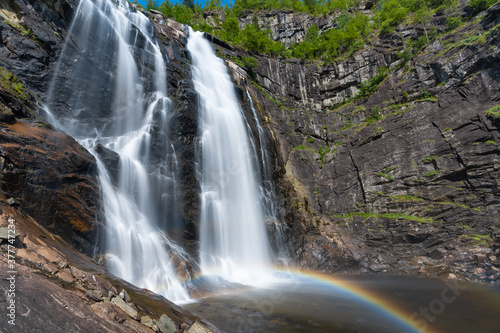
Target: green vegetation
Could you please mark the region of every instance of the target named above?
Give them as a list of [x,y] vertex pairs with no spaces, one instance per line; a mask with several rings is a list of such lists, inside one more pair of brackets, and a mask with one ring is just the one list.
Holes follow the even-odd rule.
[[322,148],[324,147],[319,147],[318,152],[318,153],[320,157],[320,168],[323,168],[324,164],[324,155],[330,153],[331,149],[331,148],[327,146],[328,147]]
[[366,81],[361,83],[359,87],[359,91],[356,96],[356,98],[364,98],[370,96],[378,87],[388,76],[390,71],[386,68],[382,67],[378,69],[378,74]]
[[444,157],[453,156],[453,154],[451,153],[447,154],[446,154],[438,156],[429,156],[422,159],[422,160],[424,164],[429,164],[433,162],[431,161],[437,160]]
[[393,181],[395,178],[392,176],[384,172],[378,172],[374,175],[385,178],[388,180]]
[[297,146],[292,149],[292,151],[305,150],[312,150],[311,148],[304,145],[305,144],[300,144],[302,145]]
[[280,101],[276,100],[269,95],[264,89],[264,88],[259,85],[256,81],[251,81],[254,86],[255,86],[271,101],[275,104],[276,104],[277,107],[282,108],[283,108],[283,106]]
[[498,1],[496,0],[470,0],[469,2],[469,6],[472,12],[472,15],[475,15],[487,9],[492,5]]
[[462,23],[462,18],[459,16],[453,16],[455,17],[451,17],[447,18],[446,27],[447,30],[453,30],[459,27]]
[[359,216],[365,218],[365,219],[370,218],[393,219],[397,220],[401,219],[402,220],[419,222],[426,223],[431,223],[434,221],[430,218],[425,218],[412,215],[409,215],[401,213],[386,213],[364,212],[354,212],[341,215],[333,215],[334,218],[338,218],[349,219],[353,218],[355,216]]
[[340,131],[344,131],[357,125],[355,124],[350,121],[344,126],[344,127],[340,129]]
[[428,164],[435,160],[439,158],[438,156],[431,156],[423,158],[423,163]]
[[243,56],[239,59],[235,57],[233,57],[234,62],[240,66],[246,69],[252,80],[256,80],[256,76],[254,70],[257,66],[258,65],[258,61],[256,58],[252,57]]
[[[191,26],[195,29],[207,32],[229,43],[253,52],[275,56],[292,57],[311,61],[319,59],[329,64],[339,57],[347,56],[364,47],[367,42],[376,35],[390,33],[399,25],[420,25],[426,34],[417,40],[409,40],[401,53],[401,57],[408,60],[419,50],[436,38],[437,32],[431,23],[432,15],[452,12],[458,6],[459,0],[380,0],[371,10],[374,15],[370,17],[357,10],[362,0],[235,0],[234,5],[222,5],[221,0],[211,0],[202,5],[191,0],[184,0],[180,3],[174,3],[167,0],[158,5],[158,0],[147,0],[146,9],[155,9],[163,13],[166,17]],[[335,28],[322,32],[316,24],[309,27],[302,42],[290,45],[288,49],[282,44],[273,40],[265,18],[261,21],[254,15],[250,23],[240,28],[239,18],[251,11],[268,10],[281,10],[290,9],[296,12],[305,12],[318,16],[336,15]],[[493,3],[493,0],[471,0],[470,6],[476,12],[483,10]],[[448,23],[448,29],[458,26],[461,22],[461,17],[451,17]],[[211,12],[208,19],[206,14],[207,10]]]
[[12,94],[16,97],[23,100],[27,100],[28,97],[25,91],[25,88],[19,78],[2,67],[0,67],[0,86],[2,86],[6,89]]
[[365,120],[366,125],[370,125],[382,119],[382,115],[381,114],[382,110],[378,107],[374,107],[372,110],[372,112]]
[[424,199],[410,195],[390,195],[389,197],[392,199],[403,202],[419,201],[423,201]]
[[480,247],[489,247],[492,240],[492,239],[491,235],[484,235],[476,234],[473,234],[469,235],[462,235],[461,238],[465,238],[470,239],[475,241],[477,246]]
[[35,41],[37,43],[41,45],[42,45],[41,41],[36,37],[30,29],[26,29],[23,25],[19,24],[15,24],[13,23],[9,20],[2,21],[15,29],[19,31],[24,35]]
[[439,170],[433,170],[433,171],[423,174],[423,177],[427,177],[428,178],[432,177],[436,175],[441,171]]
[[369,36],[370,27],[368,21],[368,17],[360,13],[351,14],[347,12],[343,12],[340,16],[336,18],[335,22],[337,25],[337,29],[331,29],[321,34],[318,27],[314,25],[307,30],[304,42],[293,45],[291,53],[292,56],[300,59],[311,60],[320,58],[327,62],[331,62],[337,58],[342,56],[351,54],[363,47]]
[[493,107],[486,112],[486,116],[491,117],[495,119],[499,118],[500,116],[500,105],[498,105]]

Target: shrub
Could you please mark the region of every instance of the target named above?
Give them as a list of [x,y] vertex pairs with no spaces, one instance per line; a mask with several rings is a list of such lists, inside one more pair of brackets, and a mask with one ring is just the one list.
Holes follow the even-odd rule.
[[447,18],[446,27],[447,30],[451,30],[455,29],[461,25],[462,23],[462,18],[459,16],[453,16],[455,17],[451,17]]
[[389,70],[386,68],[379,68],[378,70],[378,74],[370,79],[366,81],[361,83],[359,87],[359,91],[357,95],[355,96],[358,98],[362,98],[370,96],[373,93],[389,74]]
[[473,16],[489,8],[489,1],[487,0],[470,0],[469,3],[469,7]]
[[496,105],[498,106],[493,107],[486,112],[486,116],[491,117],[495,119],[500,118],[500,105]]

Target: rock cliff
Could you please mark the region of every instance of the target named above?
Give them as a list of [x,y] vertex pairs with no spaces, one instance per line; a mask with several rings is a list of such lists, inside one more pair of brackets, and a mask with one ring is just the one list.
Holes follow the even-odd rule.
[[[498,242],[499,216],[498,203],[499,141],[498,122],[491,110],[498,104],[499,6],[495,5],[480,18],[440,37],[408,62],[398,56],[408,38],[417,38],[425,33],[419,26],[400,29],[392,34],[374,40],[366,47],[351,57],[329,65],[257,56],[258,66],[252,69],[255,80],[250,84],[250,76],[233,70],[235,81],[250,87],[267,128],[270,140],[276,143],[276,179],[283,201],[282,212],[292,232],[294,257],[305,267],[328,271],[356,268],[366,272],[394,272],[445,276],[449,273],[493,283],[499,279]],[[369,96],[359,94],[361,84],[377,86]],[[444,31],[443,19],[435,18],[438,30]],[[227,58],[241,57],[243,53],[237,51]]]

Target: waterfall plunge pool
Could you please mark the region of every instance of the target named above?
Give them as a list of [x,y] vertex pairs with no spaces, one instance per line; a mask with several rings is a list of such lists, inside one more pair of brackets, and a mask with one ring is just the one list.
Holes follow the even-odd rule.
[[342,275],[332,276],[304,273],[281,273],[282,279],[265,288],[241,287],[221,290],[181,306],[205,318],[224,331],[238,333],[263,332],[288,333],[309,332],[313,333],[354,332],[394,332],[400,333],[423,332],[500,332],[500,288],[458,281],[386,275]]

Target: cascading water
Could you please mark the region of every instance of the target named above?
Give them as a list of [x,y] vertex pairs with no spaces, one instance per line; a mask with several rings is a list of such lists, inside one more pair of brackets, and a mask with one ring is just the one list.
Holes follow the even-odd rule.
[[261,195],[264,211],[265,220],[275,228],[272,233],[274,236],[274,244],[277,248],[273,248],[273,253],[277,254],[276,260],[280,262],[285,266],[288,266],[289,262],[289,256],[284,246],[283,233],[283,226],[280,221],[282,220],[279,215],[276,205],[277,199],[271,171],[271,163],[269,153],[266,144],[267,140],[266,139],[264,130],[261,125],[251,97],[247,88],[247,95],[258,132],[259,150],[261,164],[260,166],[262,183],[260,187]]
[[[107,264],[112,273],[136,285],[159,293],[174,301],[188,298],[187,292],[177,278],[169,254],[176,253],[176,248],[160,230],[168,229],[168,224],[176,220],[177,194],[175,180],[175,153],[168,140],[168,111],[171,103],[167,96],[165,62],[154,36],[154,27],[146,17],[132,9],[127,2],[120,0],[81,0],[78,7],[53,79],[47,104],[51,118],[58,127],[74,137],[97,158],[104,214],[106,221],[106,242]],[[117,166],[114,173],[106,169],[101,154],[115,159]]]
[[232,84],[223,61],[217,58],[209,42],[203,38],[203,33],[195,32],[191,28],[187,47],[192,56],[194,85],[199,97],[199,125],[200,141],[199,172],[201,192],[200,243],[201,268],[203,274],[220,276],[228,280],[248,284],[258,284],[267,278],[267,271],[270,266],[270,258],[264,220],[264,215],[258,185],[258,178],[256,172],[258,164],[249,139],[243,115]]

